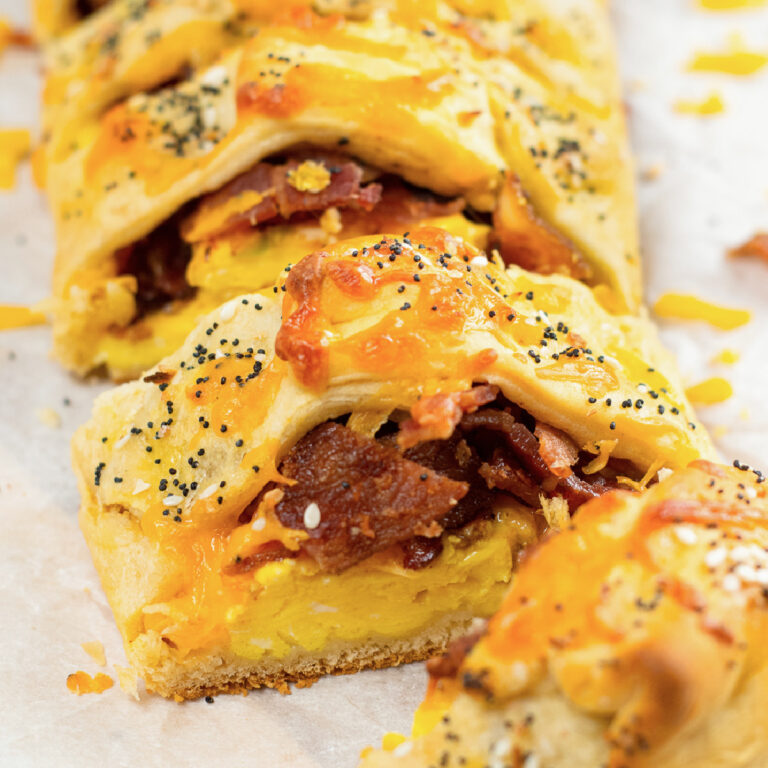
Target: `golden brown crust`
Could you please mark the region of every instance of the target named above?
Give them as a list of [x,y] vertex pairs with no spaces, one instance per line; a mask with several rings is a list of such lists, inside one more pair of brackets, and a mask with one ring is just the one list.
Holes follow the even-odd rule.
[[[603,4],[592,0],[469,3],[464,0],[421,4],[405,0],[380,0],[368,3],[314,3],[286,12],[267,3],[248,3],[246,21],[230,24],[236,6],[228,0],[162,0],[136,14],[132,0],[116,0],[51,48],[47,89],[48,185],[58,229],[55,329],[57,355],[71,368],[85,373],[103,362],[98,341],[121,331],[131,334],[136,289],[129,276],[118,276],[114,252],[142,238],[190,200],[218,188],[268,156],[306,144],[344,152],[436,193],[462,197],[479,211],[493,211],[506,174],[518,176],[532,207],[521,228],[504,238],[505,258],[543,270],[565,271],[611,289],[607,304],[635,312],[639,304],[640,284],[631,173],[608,24]],[[192,76],[159,91],[157,87],[183,73],[186,63],[198,67]],[[217,51],[229,46],[238,41],[209,67]],[[234,296],[234,273],[224,287]],[[115,365],[116,376],[136,374]],[[259,24],[259,35],[248,37],[252,24]]]
[[[139,380],[98,397],[92,420],[77,432],[72,447],[82,498],[81,522],[133,663],[161,690],[152,673],[170,657],[181,677],[195,669],[195,653],[205,665],[208,652],[224,643],[240,607],[260,604],[251,591],[273,564],[252,572],[231,568],[270,541],[298,549],[302,533],[258,517],[260,529],[240,515],[270,481],[282,482],[276,468],[295,443],[317,425],[353,412],[379,426],[393,411],[408,412],[421,396],[467,391],[475,382],[487,383],[542,422],[562,431],[578,446],[591,450],[602,440],[615,439],[614,457],[629,459],[650,480],[663,463],[673,467],[712,450],[705,432],[695,424],[671,370],[644,320],[612,316],[601,309],[586,286],[562,276],[545,277],[502,267],[443,230],[425,227],[402,239],[389,236],[358,238],[309,257],[285,274],[272,293],[239,296],[203,319],[183,347]],[[392,632],[404,645],[382,644],[384,655],[376,656],[366,636],[354,641],[366,650],[359,663],[380,663],[440,645],[445,639],[421,640],[422,625]],[[510,576],[515,545],[505,541],[481,570],[489,577],[475,592],[489,596],[481,613],[493,611],[495,596]],[[411,577],[394,568],[402,584],[430,578],[428,568]],[[260,665],[245,661],[237,679],[258,676]],[[315,662],[346,670],[348,661],[329,662],[320,647]],[[427,587],[434,595],[426,607],[448,592],[441,583]],[[392,556],[383,551],[376,567],[390,573]],[[484,547],[499,524],[489,522],[479,541]],[[453,604],[439,608],[450,624],[459,609]],[[340,575],[367,573],[367,560]],[[304,578],[305,592],[327,579],[314,580]],[[472,615],[472,603],[461,608],[461,621]],[[297,573],[305,573],[306,559],[295,559]],[[187,690],[183,681],[162,690]],[[253,622],[243,632],[258,632]]]
[[465,616],[449,617],[439,627],[433,627],[416,637],[394,641],[384,638],[375,637],[365,643],[327,648],[317,656],[305,653],[299,657],[280,661],[253,663],[237,657],[223,649],[213,650],[206,658],[187,665],[182,669],[173,666],[154,668],[142,666],[143,659],[136,652],[132,656],[132,662],[145,678],[148,690],[170,698],[194,699],[210,695],[243,693],[260,688],[272,688],[288,694],[291,686],[307,687],[323,676],[352,674],[364,670],[384,669],[425,660],[444,652],[451,643],[462,636],[473,621]]

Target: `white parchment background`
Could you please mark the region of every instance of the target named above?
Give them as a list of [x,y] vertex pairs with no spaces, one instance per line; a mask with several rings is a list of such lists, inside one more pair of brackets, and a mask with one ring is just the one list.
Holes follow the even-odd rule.
[[[74,697],[65,687],[66,676],[75,670],[100,671],[79,647],[83,641],[101,640],[110,663],[125,664],[120,640],[76,524],[77,492],[69,468],[68,440],[74,428],[87,417],[92,399],[104,385],[76,382],[48,359],[48,330],[40,328],[0,333],[0,766],[191,766],[352,767],[362,746],[376,744],[387,730],[406,731],[426,680],[421,665],[325,680],[285,698],[272,690],[179,705],[144,694],[137,704],[116,687],[101,695]],[[667,324],[662,331],[690,383],[718,373],[733,382],[736,397],[722,406],[702,410],[701,416],[716,433],[723,455],[767,468],[768,460],[768,265],[725,260],[725,249],[768,227],[768,70],[748,79],[685,73],[684,64],[695,48],[721,48],[730,32],[740,30],[755,47],[768,49],[768,10],[709,15],[696,9],[694,0],[615,0],[615,16],[638,169],[664,168],[657,180],[639,182],[648,298],[653,300],[665,291],[683,291],[754,311],[752,324],[729,334],[690,324]],[[0,196],[0,303],[32,302],[47,297],[53,251],[52,230],[42,197],[31,185],[28,168],[22,168],[18,190]],[[11,50],[0,61],[0,125],[35,126],[39,85],[35,55]],[[675,99],[705,97],[713,87],[721,91],[727,104],[726,114],[706,120],[678,115],[670,108]],[[718,369],[707,362],[724,347],[739,349],[743,360],[732,368]],[[24,25],[27,13],[21,0],[0,0],[0,11]],[[43,425],[34,411],[51,406],[63,417],[59,430]]]

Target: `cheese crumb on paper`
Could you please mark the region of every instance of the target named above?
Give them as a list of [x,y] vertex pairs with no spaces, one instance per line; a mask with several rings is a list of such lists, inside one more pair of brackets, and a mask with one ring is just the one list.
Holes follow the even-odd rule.
[[81,644],[81,648],[89,655],[94,662],[100,666],[106,666],[106,657],[104,648],[102,643],[98,641],[89,641]]

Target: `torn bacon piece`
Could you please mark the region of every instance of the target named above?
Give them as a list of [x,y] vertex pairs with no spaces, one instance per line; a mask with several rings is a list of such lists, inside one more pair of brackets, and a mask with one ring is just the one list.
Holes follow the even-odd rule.
[[524,191],[518,177],[509,175],[501,191],[493,217],[492,246],[498,249],[505,264],[516,264],[526,269],[544,274],[561,273],[580,280],[587,280],[592,276],[589,266],[574,244],[548,223],[539,218]]
[[193,291],[186,278],[186,269],[191,257],[191,249],[189,245],[180,240],[177,233],[178,219],[173,216],[143,238],[115,252],[116,272],[120,275],[129,274],[135,276],[137,281],[136,302],[137,307],[136,320],[149,311],[156,309],[173,300],[189,297]]
[[[194,212],[182,224],[182,236],[189,242],[212,238],[239,227],[252,227],[277,218],[289,219],[294,213],[320,211],[331,207],[371,209],[378,203],[381,196],[381,185],[374,183],[362,187],[363,169],[359,164],[348,160],[341,163],[323,156],[314,156],[310,159],[330,172],[330,183],[318,192],[301,191],[290,183],[290,175],[296,171],[306,159],[292,158],[285,163],[276,165],[263,162],[234,179],[217,191],[203,198]],[[242,206],[233,205],[237,197],[242,197]]]
[[729,255],[735,257],[759,258],[768,263],[768,233],[761,232],[756,234],[748,241],[737,247],[730,250]]
[[[446,477],[406,459],[392,448],[331,421],[314,429],[295,445],[281,465],[281,473],[298,482],[284,488],[284,496],[274,509],[281,523],[289,528],[306,530],[310,537],[301,546],[326,572],[339,572],[392,545],[422,534],[438,535],[441,528],[432,524],[444,517],[467,493],[469,485]],[[313,528],[305,525],[305,514],[311,503],[319,506],[320,520]]]
[[439,393],[419,400],[411,409],[411,418],[403,423],[398,436],[398,444],[404,450],[425,441],[449,439],[465,414],[472,413],[482,406],[494,401],[498,395],[498,388],[490,385],[482,385],[466,391],[451,393]]
[[520,465],[502,452],[497,450],[489,462],[483,463],[479,471],[481,476],[491,489],[497,488],[513,495],[529,506],[534,508],[539,505],[539,495],[542,489]]
[[422,536],[416,536],[403,543],[403,567],[410,570],[418,570],[427,566],[440,555],[443,549],[442,539],[440,537],[430,538]]
[[380,179],[383,189],[380,200],[372,209],[348,208],[343,211],[342,217],[345,227],[354,230],[370,232],[398,232],[405,231],[426,219],[447,216],[461,212],[465,207],[465,202],[462,198],[442,199],[430,192],[405,185],[394,177],[388,176]]
[[482,462],[477,453],[466,441],[460,433],[454,433],[449,439],[425,442],[405,451],[403,455],[408,459],[441,475],[469,485],[469,492],[439,521],[444,530],[457,530],[492,508],[493,495],[479,473]]
[[[492,462],[481,469],[481,474],[495,486],[512,493],[531,506],[539,506],[532,501],[530,480],[534,487],[550,496],[559,495],[565,498],[572,514],[584,503],[616,487],[604,478],[596,475],[585,481],[574,473],[562,479],[552,472],[540,452],[539,442],[528,428],[510,414],[498,409],[489,408],[465,416],[461,422],[461,428],[466,431],[483,427],[502,433],[512,456],[496,453]],[[523,478],[524,473],[530,476],[528,481]],[[518,466],[525,471],[521,474],[518,470]]]
[[573,474],[571,467],[578,461],[579,451],[574,442],[562,431],[537,421],[534,433],[539,442],[539,453],[551,472],[559,478],[565,478]]

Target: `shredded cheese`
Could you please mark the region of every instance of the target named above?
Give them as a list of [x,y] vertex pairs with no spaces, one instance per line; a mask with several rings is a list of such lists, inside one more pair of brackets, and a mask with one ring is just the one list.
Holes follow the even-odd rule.
[[73,693],[79,696],[86,694],[95,693],[99,694],[110,688],[114,685],[113,679],[104,673],[98,673],[94,677],[83,671],[78,671],[69,675],[66,682],[67,688]]
[[405,735],[395,732],[387,732],[382,739],[382,749],[385,751],[391,751],[407,740]]
[[0,133],[0,189],[10,190],[15,186],[16,174],[16,168],[20,161],[30,152],[31,140],[29,131],[25,129],[2,129]]
[[699,0],[699,4],[702,9],[713,11],[725,11],[751,9],[764,7],[768,4],[768,0]]
[[654,313],[661,318],[704,321],[715,327],[725,330],[731,330],[747,324],[751,319],[750,311],[723,307],[700,299],[691,295],[668,293],[660,297],[654,306]]
[[[600,471],[605,468],[610,458],[611,454],[618,444],[618,439],[611,440],[602,440],[597,442],[594,447],[598,455],[581,470],[585,474],[593,474]],[[584,448],[590,452],[595,452],[589,445]]]
[[711,359],[711,364],[728,365],[735,365],[740,359],[740,354],[738,351],[727,348],[721,351]]
[[288,171],[287,178],[289,184],[297,190],[302,192],[318,193],[330,185],[331,179],[331,175],[324,165],[312,160],[307,160],[293,170]]
[[733,389],[730,383],[725,379],[721,377],[711,377],[687,389],[686,394],[688,398],[693,404],[702,405],[711,405],[723,402],[729,399],[733,394]]
[[720,95],[716,92],[712,92],[709,96],[704,99],[699,101],[682,99],[676,101],[674,107],[677,112],[683,114],[707,117],[722,113],[725,109],[725,105]]
[[106,657],[103,644],[98,641],[82,642],[81,647],[95,663],[102,667],[106,665]]
[[5,330],[42,324],[46,322],[46,318],[44,314],[29,307],[18,305],[0,305],[0,330]]
[[649,483],[663,467],[663,459],[656,459],[651,465],[643,477],[640,481],[635,481],[628,477],[622,476],[617,476],[617,482],[622,485],[629,487],[638,492],[645,490]]
[[725,51],[715,52],[703,52],[695,54],[688,65],[688,71],[707,72],[743,76],[754,74],[768,64],[768,54],[748,50],[740,35],[732,35]]

